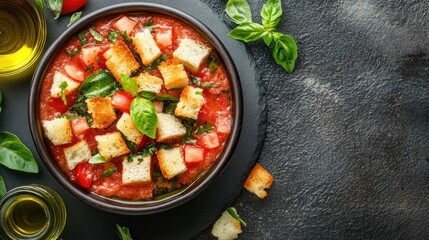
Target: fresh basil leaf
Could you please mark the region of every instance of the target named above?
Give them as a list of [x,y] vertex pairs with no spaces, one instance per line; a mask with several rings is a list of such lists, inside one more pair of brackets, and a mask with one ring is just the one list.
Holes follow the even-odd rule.
[[118,171],[117,167],[115,166],[113,166],[108,168],[102,173],[102,177],[109,177]]
[[65,93],[65,91],[68,85],[67,81],[63,81],[60,85],[59,88],[60,86],[61,92],[61,98],[65,106],[66,104],[67,106],[67,99]]
[[282,11],[281,0],[267,0],[267,1],[263,6],[261,11],[262,23],[268,30],[275,28],[279,23],[281,19],[282,13]]
[[116,43],[117,38],[119,35],[117,31],[110,31],[108,34],[108,41],[112,43]]
[[0,164],[1,164],[11,169],[17,170],[30,173],[37,173],[39,169],[36,161],[30,150],[23,144],[17,136],[11,133],[7,132],[0,132]]
[[131,117],[137,128],[144,134],[153,139],[156,137],[156,129],[158,121],[157,114],[153,103],[149,100],[139,97],[133,99],[131,104],[130,111]]
[[89,31],[96,41],[100,42],[104,40],[104,37],[99,33],[94,30],[92,26],[91,28],[90,26]]
[[118,84],[114,77],[107,71],[107,70],[103,69],[96,72],[87,77],[80,87],[79,90],[82,95],[87,98],[98,97],[107,97],[112,95],[114,91],[118,88]]
[[0,90],[0,114],[2,110],[3,99],[4,97],[2,90]]
[[80,32],[78,35],[78,37],[82,45],[83,46],[87,44],[87,40],[85,36],[84,32]]
[[116,232],[120,240],[132,240],[132,237],[128,228],[126,227],[120,227],[117,223],[116,226]]
[[174,148],[170,145],[165,143],[160,143],[159,147],[157,148],[165,150],[170,150]]
[[130,77],[125,75],[126,74],[121,74],[120,77],[120,79],[123,89],[127,92],[134,96],[137,96],[138,94],[138,90],[139,86],[136,82],[135,80]]
[[156,94],[152,92],[144,91],[142,92],[141,92],[138,94],[139,96],[149,100],[154,100],[156,98]]
[[3,177],[0,174],[0,200],[7,192],[7,191]]
[[171,95],[167,94],[161,94],[163,95],[156,96],[156,100],[164,101],[179,102],[179,99]]
[[206,88],[215,88],[219,86],[220,85],[216,83],[212,83],[208,82],[202,83],[200,82],[200,78],[194,77],[196,76],[191,76],[191,82],[195,85],[199,87]]
[[264,37],[267,33],[265,32],[265,28],[261,25],[256,23],[248,22],[244,22],[246,23],[242,23],[232,30],[228,35],[229,36],[237,40],[241,40],[245,42],[250,42],[258,40]]
[[213,74],[215,73],[218,68],[220,64],[219,60],[215,58],[215,56],[211,54],[210,54],[208,58],[208,62],[207,66],[209,70],[210,73]]
[[155,26],[152,20],[151,20],[147,22],[143,25],[144,28],[148,28],[152,34],[154,30],[154,26]]
[[66,54],[71,57],[73,57],[79,53],[81,49],[79,48],[75,48],[71,51],[67,51],[66,49]]
[[132,40],[128,34],[127,32],[123,31],[118,31],[123,37],[126,43],[127,42],[132,42]]
[[174,113],[177,106],[177,102],[167,101],[164,102],[163,113],[172,114]]
[[151,156],[157,151],[158,151],[158,149],[155,143],[154,142],[142,148],[140,151],[144,157]]
[[227,14],[234,23],[240,24],[246,22],[252,22],[252,15],[250,7],[247,1],[245,0],[229,0],[226,5],[226,9],[225,9]]
[[265,44],[271,48],[275,48],[274,47],[276,40],[276,39],[280,38],[283,34],[281,32],[273,31],[274,32],[270,32],[263,37],[263,42],[264,40]]
[[80,12],[75,12],[71,17],[68,25],[66,26],[68,27],[70,26],[78,20],[79,20],[82,14],[82,11],[78,11]]
[[57,19],[60,16],[62,8],[63,2],[63,0],[48,0],[48,5],[50,9],[54,12],[55,18],[53,19]]
[[86,98],[85,97],[81,95],[75,103],[71,108],[71,110],[75,111],[78,115],[86,118],[88,125],[92,125],[93,121],[92,115],[89,112],[88,114],[87,104],[85,101]]
[[201,125],[198,129],[196,133],[198,135],[200,135],[204,133],[209,132],[215,129],[216,128],[212,125],[205,123]]
[[87,161],[91,164],[98,164],[108,162],[104,157],[99,154],[97,154],[93,156]]
[[45,7],[45,1],[43,0],[36,0],[37,3],[41,10],[43,11]]
[[298,50],[297,45],[293,37],[289,35],[282,35],[282,36],[275,40],[273,51],[273,56],[277,63],[283,67],[288,73],[292,72],[295,66],[295,62],[297,58]]
[[242,225],[246,227],[247,225],[247,223],[242,220],[237,214],[235,210],[231,207],[230,207],[226,209],[229,214],[235,219],[239,221]]

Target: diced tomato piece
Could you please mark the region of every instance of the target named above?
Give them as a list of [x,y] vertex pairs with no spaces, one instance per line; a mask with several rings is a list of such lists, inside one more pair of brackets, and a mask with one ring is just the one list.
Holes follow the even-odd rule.
[[132,102],[134,98],[130,93],[123,91],[115,91],[112,97],[112,106],[120,111],[129,113],[130,111],[131,102]]
[[84,118],[79,118],[71,120],[71,127],[74,134],[76,136],[80,138],[82,138],[82,136],[86,130],[87,130],[91,127],[89,127],[86,119]]
[[163,108],[164,104],[163,101],[159,101],[155,100],[154,102],[153,100],[153,104],[157,113],[161,113],[163,112]]
[[204,160],[204,149],[194,145],[186,144],[184,148],[185,162],[188,163],[196,163],[200,162]]
[[64,104],[64,103],[61,98],[51,98],[50,102],[53,108],[62,114],[63,113],[65,113],[75,102],[75,94],[71,93],[72,94],[66,95],[67,104]]
[[114,23],[112,25],[113,28],[117,30],[123,31],[129,34],[131,33],[135,26],[136,26],[137,22],[136,22],[125,16],[122,17]]
[[155,29],[154,38],[158,46],[161,50],[165,49],[170,46],[172,45],[172,30],[170,29],[162,29],[158,28],[156,31]]
[[136,149],[135,148],[134,152],[138,152],[138,150],[139,150],[148,143],[149,137],[148,137],[145,135],[143,135],[143,137],[139,144],[137,144]]
[[83,64],[87,66],[93,66],[97,64],[98,63],[97,58],[98,60],[98,55],[101,51],[101,47],[99,46],[91,46],[87,47],[83,47],[80,52],[80,54],[79,56]]
[[70,13],[74,12],[80,8],[84,5],[86,4],[87,0],[63,0],[62,5],[62,9],[61,13],[64,14]]
[[83,82],[85,78],[84,70],[81,67],[74,63],[67,63],[64,67],[65,72],[72,78],[75,80],[80,81],[78,82]]
[[217,133],[212,131],[212,132],[207,133],[203,134],[201,138],[200,139],[199,143],[205,148],[210,149],[215,148],[219,146],[219,142]]
[[91,164],[87,162],[81,162],[76,166],[75,173],[75,179],[78,184],[85,188],[89,188],[90,187],[94,176],[94,172],[92,164]]
[[231,116],[229,112],[219,112],[217,113],[216,124],[216,129],[218,133],[225,134],[229,134],[231,129]]

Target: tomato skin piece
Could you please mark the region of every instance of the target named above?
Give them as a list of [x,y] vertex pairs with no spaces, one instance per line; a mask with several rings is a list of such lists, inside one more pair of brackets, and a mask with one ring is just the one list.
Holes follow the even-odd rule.
[[196,163],[200,162],[204,160],[204,149],[194,145],[186,144],[184,148],[185,161],[187,164]]
[[61,13],[64,14],[70,13],[75,11],[80,8],[86,4],[87,0],[63,0],[62,11]]
[[93,180],[94,174],[93,165],[87,162],[81,162],[76,166],[75,173],[75,179],[78,184],[83,187],[87,189],[90,187]]
[[51,98],[50,102],[53,108],[62,114],[63,113],[65,113],[75,102],[76,97],[74,93],[70,93],[72,94],[66,95],[67,104],[65,105],[61,98]]
[[64,67],[65,72],[72,78],[77,81],[82,82],[85,80],[85,75],[84,70],[80,68],[77,64],[69,63],[67,63]]
[[81,138],[81,134],[82,136],[86,130],[87,131],[90,128],[88,124],[86,119],[84,118],[77,118],[72,120],[71,121],[71,127],[74,134],[76,136],[80,138]]
[[130,111],[131,102],[133,101],[134,97],[130,94],[128,92],[122,91],[115,91],[112,97],[112,106],[120,111],[129,113]]

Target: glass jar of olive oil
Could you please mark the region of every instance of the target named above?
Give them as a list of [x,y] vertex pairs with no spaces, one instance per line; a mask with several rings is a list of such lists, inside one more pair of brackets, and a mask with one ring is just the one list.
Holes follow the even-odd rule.
[[19,240],[23,239],[42,240],[53,240],[58,238],[64,227],[66,220],[66,209],[62,198],[53,190],[43,185],[33,185],[23,186],[12,189],[0,200],[0,222],[2,227],[0,229],[0,239],[13,239]]

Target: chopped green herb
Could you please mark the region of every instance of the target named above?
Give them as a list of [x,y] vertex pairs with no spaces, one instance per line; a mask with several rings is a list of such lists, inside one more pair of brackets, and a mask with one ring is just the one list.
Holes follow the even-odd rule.
[[89,31],[96,41],[100,42],[104,40],[104,37],[99,33],[95,31],[93,27],[91,27],[90,26]]
[[229,214],[235,219],[239,221],[242,225],[246,227],[247,225],[247,223],[242,220],[237,214],[232,207],[230,207],[226,209]]
[[85,36],[84,32],[80,32],[78,35],[78,37],[82,45],[83,46],[87,44],[87,40]]
[[113,166],[108,168],[102,173],[102,177],[109,177],[118,171],[117,167],[115,166]]
[[132,240],[132,237],[128,228],[126,227],[120,227],[117,223],[116,226],[116,232],[118,236],[120,239],[121,240]]
[[82,14],[82,13],[80,10],[79,12],[75,12],[71,17],[69,22],[67,26],[68,27],[70,26],[78,20],[79,20]]
[[220,64],[219,60],[215,58],[215,56],[211,54],[210,54],[208,58],[208,63],[207,65],[210,73],[213,74],[215,73],[218,68]]
[[177,106],[177,102],[170,101],[166,101],[164,102],[163,113],[172,114],[174,113]]
[[171,95],[167,94],[161,94],[163,95],[156,96],[156,100],[164,101],[179,102],[179,99]]
[[156,145],[154,142],[142,148],[142,150],[140,151],[144,157],[151,156],[158,150]]
[[194,136],[193,134],[198,123],[197,121],[193,119],[183,118],[182,117],[181,121],[183,125],[184,125],[186,129],[186,133],[182,138],[183,142],[189,142],[194,140]]
[[5,195],[7,191],[3,177],[0,175],[0,198],[1,198]]
[[81,49],[79,48],[75,48],[71,51],[67,51],[66,49],[66,54],[71,57],[73,57],[79,53]]
[[108,41],[113,43],[117,43],[116,42],[118,36],[118,32],[116,31],[110,31],[108,34]]
[[198,135],[200,135],[204,133],[209,132],[215,129],[216,128],[212,125],[205,123],[201,125],[198,129],[196,133]]
[[104,157],[99,154],[95,154],[97,155],[92,156],[89,160],[88,162],[92,164],[98,164],[107,162],[107,161]]
[[193,76],[191,76],[191,80],[193,84],[199,87],[206,88],[215,88],[219,86],[219,84],[215,83],[208,83],[210,82],[201,83],[200,78]]
[[150,66],[142,66],[142,67],[144,71],[148,71],[154,69],[155,69],[163,62],[168,60],[167,56],[163,54],[159,57],[159,58],[154,61]]
[[196,91],[195,94],[198,95],[203,95],[201,91]]
[[84,70],[86,71],[84,72],[86,72],[94,68],[94,66],[92,65],[90,66],[86,66]]
[[139,96],[145,98],[149,100],[154,100],[156,98],[156,94],[152,92],[144,91],[143,91],[139,93]]
[[68,83],[65,81],[64,81],[60,84],[59,88],[60,86],[61,92],[61,98],[65,106],[66,104],[67,106],[67,99],[65,93],[66,88],[68,87]]
[[55,19],[56,19],[60,16],[63,4],[63,0],[48,0],[48,5],[49,7],[53,12],[55,16],[54,20]]
[[171,146],[171,145],[163,143],[160,143],[159,148],[160,149],[169,150],[174,148]]
[[148,28],[152,34],[154,28],[154,24],[152,20],[151,20],[147,22],[143,25],[144,28]]
[[83,95],[79,95],[76,102],[75,103],[70,109],[80,116],[85,117],[87,121],[88,125],[92,125],[93,121],[92,116],[90,113],[88,113],[87,105],[85,101],[86,99]]

